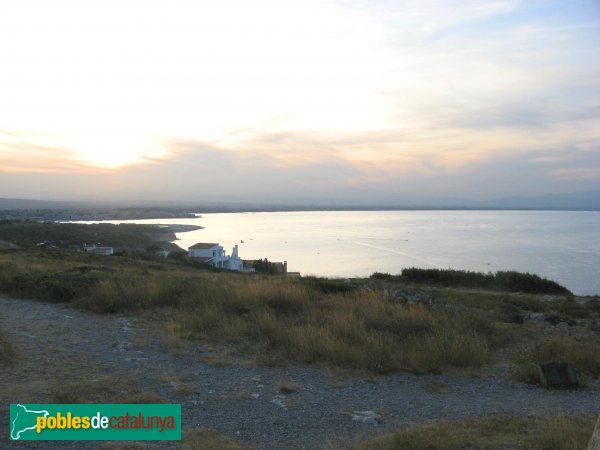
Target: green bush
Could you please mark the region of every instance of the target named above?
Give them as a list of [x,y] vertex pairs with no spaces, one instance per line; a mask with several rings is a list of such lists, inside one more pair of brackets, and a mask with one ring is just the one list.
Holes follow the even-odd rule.
[[37,271],[21,273],[14,274],[11,280],[3,280],[5,289],[14,294],[29,296],[43,299],[54,302],[70,302],[78,295],[88,291],[94,285],[98,282],[99,278],[98,272],[92,271],[85,273],[78,271],[59,271],[55,272]]
[[397,275],[392,275],[388,273],[374,272],[370,277],[370,278],[375,279],[391,281],[398,281],[401,277]]
[[533,274],[510,271],[499,271],[494,274],[490,273],[486,274],[478,272],[454,270],[407,268],[402,270],[401,276],[402,280],[416,283],[452,287],[484,288],[498,290],[539,294],[572,294],[566,288],[553,281],[545,279]]
[[297,282],[321,293],[329,294],[342,293],[349,293],[355,291],[357,288],[350,283],[345,282],[344,280],[323,278],[307,276],[308,277],[303,277],[297,280]]
[[585,318],[589,316],[589,312],[587,308],[579,304],[575,299],[571,297],[563,298],[557,300],[552,303],[552,308],[561,315],[569,319]]

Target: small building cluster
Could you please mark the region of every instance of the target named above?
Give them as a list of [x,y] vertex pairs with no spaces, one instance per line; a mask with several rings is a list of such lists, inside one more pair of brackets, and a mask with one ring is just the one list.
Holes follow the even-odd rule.
[[223,247],[216,243],[198,243],[188,248],[188,256],[198,261],[204,262],[214,267],[234,271],[244,272],[244,267],[243,260],[239,258],[237,245],[234,246],[231,255],[226,255]]
[[[233,247],[231,255],[227,255],[223,247],[217,243],[198,243],[188,248],[188,257],[196,261],[205,263],[215,268],[233,271],[244,272],[261,272],[276,275],[299,275],[299,273],[291,273],[287,271],[287,261],[281,262],[271,262],[266,259],[262,260],[243,260],[239,257],[238,248],[238,244]],[[83,244],[83,250],[86,252],[106,256],[113,255],[114,252],[113,247],[103,246],[100,243],[91,245]],[[165,250],[156,251],[154,255],[166,258],[170,252]]]

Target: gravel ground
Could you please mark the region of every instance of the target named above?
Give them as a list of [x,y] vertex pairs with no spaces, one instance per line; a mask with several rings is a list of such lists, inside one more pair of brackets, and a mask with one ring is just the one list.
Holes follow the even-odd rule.
[[[454,375],[430,375],[394,374],[371,380],[333,377],[320,368],[268,368],[237,359],[225,368],[207,364],[204,357],[214,355],[215,349],[207,345],[195,345],[182,355],[175,356],[164,349],[152,323],[135,317],[99,315],[73,309],[66,305],[0,297],[0,325],[16,347],[18,363],[0,371],[0,423],[3,430],[0,447],[61,449],[98,448],[95,442],[61,443],[8,442],[8,403],[24,402],[17,395],[21,384],[34,386],[49,375],[67,383],[93,371],[95,377],[106,375],[134,380],[141,392],[155,392],[173,403],[182,403],[183,428],[211,428],[259,449],[320,449],[332,444],[342,449],[357,441],[389,432],[399,427],[431,419],[443,418],[452,419],[501,413],[532,415],[591,413],[600,413],[600,381],[582,390],[546,390],[514,383],[501,376],[470,377]],[[279,394],[277,384],[282,381],[293,381],[300,390],[289,394]],[[356,411],[372,411],[382,417],[376,421],[368,414],[358,415]],[[176,443],[164,443],[161,448],[178,448]]]

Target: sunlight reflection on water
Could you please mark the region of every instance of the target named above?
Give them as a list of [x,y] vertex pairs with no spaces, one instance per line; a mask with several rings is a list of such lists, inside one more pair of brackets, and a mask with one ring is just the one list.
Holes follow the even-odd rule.
[[245,259],[266,258],[273,261],[288,261],[288,270],[324,276],[367,276],[374,272],[399,273],[403,267],[421,267],[450,268],[482,271],[513,270],[535,273],[559,282],[578,294],[600,294],[600,212],[528,211],[381,211],[313,212],[282,212],[205,214],[195,219],[172,219],[131,221],[139,223],[179,223],[201,225],[205,229],[179,234],[177,244],[184,248],[199,242],[220,242],[229,253],[234,244],[240,245],[240,256]]

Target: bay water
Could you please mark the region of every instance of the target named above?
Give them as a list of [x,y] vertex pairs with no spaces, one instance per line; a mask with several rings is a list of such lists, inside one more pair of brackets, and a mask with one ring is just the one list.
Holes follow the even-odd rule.
[[288,261],[288,271],[297,271],[304,275],[335,277],[369,276],[374,272],[397,274],[405,267],[456,269],[490,272],[509,270],[534,273],[558,282],[579,295],[600,295],[600,212],[535,211],[303,211],[299,212],[273,212],[204,214],[192,219],[162,219],[129,221],[137,223],[174,223],[200,225],[203,229],[177,234],[177,244],[185,249],[198,242],[218,242],[229,252],[237,243],[242,259],[267,258],[271,261]]

